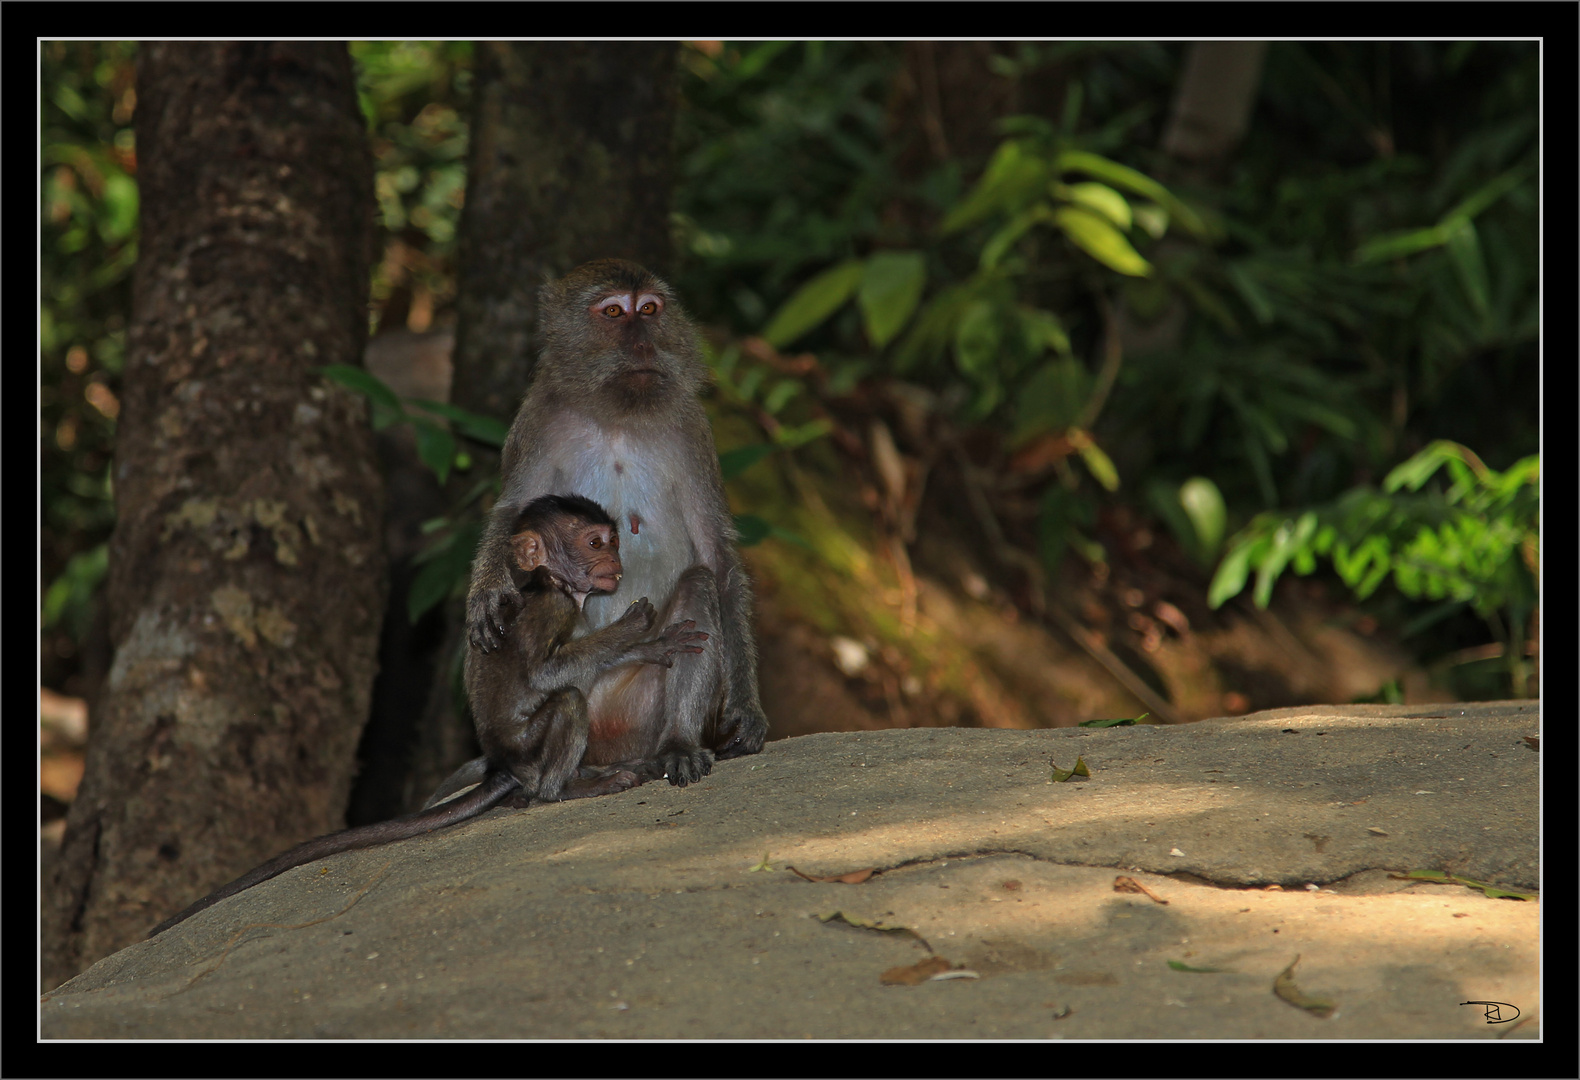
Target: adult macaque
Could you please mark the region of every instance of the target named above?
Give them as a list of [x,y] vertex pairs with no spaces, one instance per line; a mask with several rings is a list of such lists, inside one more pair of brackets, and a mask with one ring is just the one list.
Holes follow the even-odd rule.
[[478,788],[446,803],[389,821],[346,830],[307,841],[220,888],[154,928],[150,938],[219,901],[295,867],[343,851],[389,843],[469,820],[507,799],[518,804],[595,796],[628,789],[649,777],[639,775],[640,761],[631,769],[582,765],[590,734],[586,690],[601,673],[625,665],[671,666],[677,653],[702,653],[708,635],[682,620],[649,639],[657,612],[645,596],[629,605],[620,616],[600,631],[572,641],[588,596],[614,592],[622,578],[617,525],[599,505],[579,496],[544,496],[519,512],[509,539],[516,568],[526,576],[519,607],[504,635],[504,648],[487,656],[469,652],[464,676],[483,755],[445,785],[455,790],[480,781]]
[[[710,426],[696,396],[709,376],[698,350],[696,331],[668,286],[636,263],[603,259],[582,266],[538,294],[543,346],[534,379],[509,432],[502,457],[502,490],[474,559],[467,611],[469,641],[484,655],[500,647],[511,615],[522,600],[511,578],[511,525],[522,507],[549,491],[578,491],[602,504],[628,530],[623,555],[626,589],[655,599],[660,625],[688,619],[713,641],[701,662],[606,671],[589,690],[590,735],[585,765],[602,766],[640,759],[644,771],[684,786],[710,773],[714,760],[757,753],[768,727],[759,701],[750,585],[740,562]],[[583,632],[608,626],[622,614],[618,601],[595,595],[585,605]]]

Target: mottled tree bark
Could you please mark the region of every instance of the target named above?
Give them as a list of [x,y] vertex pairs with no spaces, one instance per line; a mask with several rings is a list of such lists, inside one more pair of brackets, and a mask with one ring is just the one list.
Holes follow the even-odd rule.
[[524,393],[535,358],[536,291],[540,285],[595,257],[623,257],[638,261],[662,276],[669,275],[671,186],[678,52],[674,43],[479,42],[468,183],[461,225],[454,401],[466,407],[509,420]]
[[[636,260],[662,276],[669,275],[672,255],[670,222],[678,53],[674,43],[478,42],[468,184],[460,229],[459,290],[452,400],[463,407],[509,421],[525,391],[536,359],[536,292],[542,284],[593,258],[620,257]],[[474,746],[469,721],[453,708],[459,651],[464,645],[458,609],[446,611],[449,628],[414,758],[415,783],[407,786],[420,802]],[[472,476],[496,467],[495,461],[479,459]]]
[[358,364],[366,332],[373,212],[371,165],[346,50],[337,44],[149,43],[139,56],[136,124],[142,223],[114,476],[118,517],[106,591],[115,658],[91,730],[84,777],[43,909],[44,983],[50,986],[142,936],[153,924],[219,884],[297,841],[339,827],[371,688],[385,585],[381,529],[382,491],[364,401],[316,374],[321,364]]
[[1172,105],[1170,120],[1162,141],[1163,151],[1199,174],[1199,178],[1215,175],[1223,168],[1245,134],[1259,85],[1267,43],[1252,41],[1193,42],[1187,54],[1184,71]]
[[[1168,183],[1209,181],[1224,174],[1246,132],[1259,88],[1267,42],[1192,42],[1171,104],[1170,118],[1161,140],[1161,147],[1173,163],[1158,177]],[[1129,356],[1178,349],[1189,319],[1188,306],[1176,291],[1156,315],[1143,321],[1129,304],[1120,303],[1118,326],[1123,352]],[[1170,235],[1153,254],[1155,259],[1163,256],[1181,242]]]

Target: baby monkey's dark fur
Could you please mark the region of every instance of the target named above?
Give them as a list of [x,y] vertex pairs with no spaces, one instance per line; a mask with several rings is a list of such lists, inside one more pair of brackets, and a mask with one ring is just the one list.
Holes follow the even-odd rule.
[[574,495],[547,495],[534,500],[519,513],[510,539],[516,569],[527,577],[520,606],[504,632],[504,648],[487,655],[468,649],[465,682],[484,756],[450,779],[434,800],[477,782],[474,791],[390,821],[344,830],[305,842],[218,889],[153,928],[150,938],[213,904],[300,865],[344,851],[399,841],[468,820],[507,800],[519,805],[600,795],[627,789],[649,778],[639,764],[582,767],[589,731],[586,691],[601,672],[627,663],[672,666],[675,653],[700,653],[708,635],[694,630],[694,621],[680,621],[649,639],[657,612],[646,597],[636,600],[615,622],[580,639],[571,640],[587,596],[615,591],[622,574],[617,526],[597,502]]

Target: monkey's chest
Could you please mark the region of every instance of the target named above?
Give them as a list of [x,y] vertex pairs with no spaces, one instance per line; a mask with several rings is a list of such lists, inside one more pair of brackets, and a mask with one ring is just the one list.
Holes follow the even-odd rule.
[[585,433],[562,476],[556,476],[556,493],[581,494],[603,505],[618,525],[623,576],[619,589],[611,595],[590,597],[586,603],[583,633],[603,627],[621,614],[630,603],[645,596],[662,612],[681,574],[698,561],[680,492],[687,486],[671,454],[649,442],[595,431]]

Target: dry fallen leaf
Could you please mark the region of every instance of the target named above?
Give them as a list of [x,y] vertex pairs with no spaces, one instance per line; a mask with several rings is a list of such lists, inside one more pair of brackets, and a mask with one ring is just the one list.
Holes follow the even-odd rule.
[[1281,999],[1294,1006],[1305,1010],[1319,1017],[1327,1018],[1334,1012],[1335,1005],[1325,1000],[1309,997],[1300,990],[1293,978],[1293,971],[1300,958],[1299,953],[1289,966],[1276,977],[1272,991]]
[[1527,736],[1522,739],[1533,751],[1539,751],[1539,736]]
[[1169,901],[1161,898],[1145,886],[1133,878],[1121,875],[1115,878],[1113,888],[1115,892],[1139,893],[1147,896],[1158,904],[1167,905]]
[[824,876],[817,876],[804,873],[791,866],[787,866],[787,869],[803,879],[814,882],[857,884],[868,880],[876,871],[872,868],[850,872],[842,875]]
[[880,982],[885,985],[918,985],[941,973],[948,972],[952,966],[948,960],[939,956],[931,956],[912,965],[895,967],[885,970],[880,977]]
[[879,920],[869,920],[847,915],[840,910],[825,914],[813,913],[812,917],[826,923],[838,921],[854,928],[911,937],[920,943],[931,952],[931,947],[921,935],[909,927],[886,924]]

